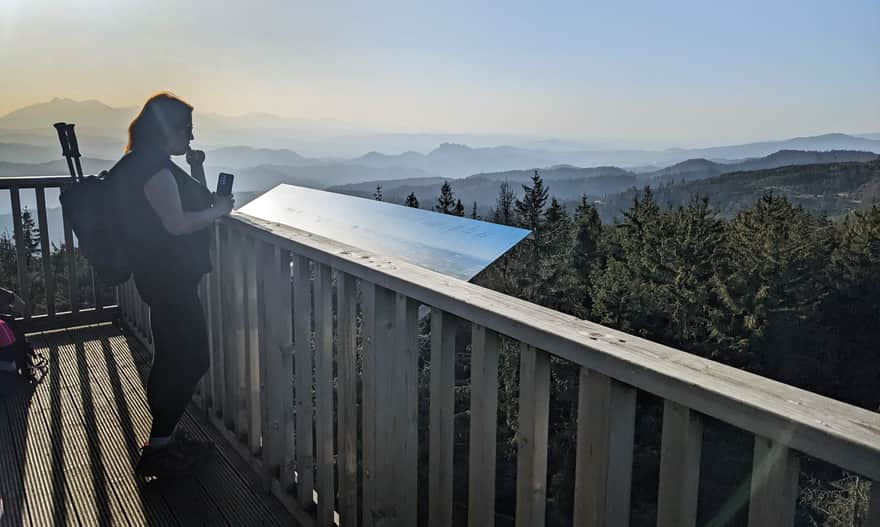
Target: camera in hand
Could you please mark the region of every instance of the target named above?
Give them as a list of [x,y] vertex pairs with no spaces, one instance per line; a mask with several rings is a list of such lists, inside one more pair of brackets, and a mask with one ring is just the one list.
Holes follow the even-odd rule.
[[234,177],[234,174],[226,173],[220,172],[218,178],[216,194],[223,196],[227,196],[231,195]]

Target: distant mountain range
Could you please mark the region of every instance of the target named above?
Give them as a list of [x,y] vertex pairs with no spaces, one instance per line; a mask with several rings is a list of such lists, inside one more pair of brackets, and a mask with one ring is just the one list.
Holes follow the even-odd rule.
[[817,151],[781,150],[772,154],[756,159],[749,159],[734,163],[721,163],[710,161],[706,159],[692,159],[657,171],[640,174],[648,181],[655,181],[659,183],[697,180],[732,172],[767,169],[793,165],[819,164],[851,161],[862,162],[876,160],[879,156],[873,152],[844,150]]
[[[877,160],[880,156],[869,152],[849,151],[814,152],[792,151],[781,151],[765,157],[747,160],[737,163],[724,164],[702,159],[693,159],[653,172],[637,173],[616,167],[579,168],[565,165],[540,170],[541,175],[551,194],[561,201],[576,200],[585,195],[598,199],[611,194],[622,192],[634,187],[656,186],[715,177],[726,173],[765,169],[786,166],[842,162],[863,162]],[[523,184],[528,183],[535,170],[515,170],[509,171],[475,174],[467,178],[449,179],[455,194],[465,204],[476,202],[482,206],[492,205],[498,196],[499,184],[504,181],[509,182],[517,196],[521,196]],[[443,178],[428,180],[411,179],[376,181],[368,181],[354,184],[331,187],[331,191],[360,196],[371,196],[377,185],[382,185],[384,200],[402,202],[412,192],[425,207],[436,201]]]
[[[259,113],[231,116],[196,111],[194,117],[196,146],[209,152],[208,162],[212,166],[239,169],[263,165],[282,166],[352,165],[378,169],[416,169],[431,177],[461,178],[478,173],[569,165],[582,167],[617,166],[639,172],[672,165],[701,157],[720,164],[766,156],[781,150],[855,150],[880,153],[880,134],[845,135],[837,133],[775,141],[692,149],[643,150],[590,147],[578,142],[547,138],[450,134],[396,134],[367,132],[354,125],[331,120],[294,119]],[[118,159],[125,144],[127,125],[137,112],[138,108],[114,108],[96,100],[82,101],[56,99],[26,107],[0,117],[0,162],[41,163],[58,159],[60,154],[52,122],[63,121],[76,123],[82,152],[96,159]]]

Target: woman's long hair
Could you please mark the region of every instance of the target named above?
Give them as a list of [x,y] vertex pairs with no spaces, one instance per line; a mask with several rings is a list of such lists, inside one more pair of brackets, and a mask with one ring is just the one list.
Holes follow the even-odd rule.
[[149,98],[140,112],[131,123],[129,127],[129,140],[124,152],[129,153],[139,148],[150,147],[157,147],[162,148],[166,145],[171,134],[186,126],[191,122],[193,107],[189,104],[170,92],[160,92]]

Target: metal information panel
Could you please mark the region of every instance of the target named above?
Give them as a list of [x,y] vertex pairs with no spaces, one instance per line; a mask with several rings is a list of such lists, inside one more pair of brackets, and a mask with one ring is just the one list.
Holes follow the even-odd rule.
[[352,246],[386,256],[399,258],[435,271],[468,281],[527,236],[531,231],[388,203],[285,184],[280,184],[242,207],[237,211],[257,218],[290,226]]

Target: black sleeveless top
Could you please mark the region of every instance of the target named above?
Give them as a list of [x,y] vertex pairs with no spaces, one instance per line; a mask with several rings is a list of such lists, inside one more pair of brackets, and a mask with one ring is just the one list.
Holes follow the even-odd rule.
[[124,224],[125,240],[135,280],[139,288],[170,287],[194,287],[203,275],[211,271],[210,252],[210,227],[190,234],[175,236],[168,232],[146,198],[144,186],[159,170],[168,169],[174,177],[178,187],[182,208],[186,212],[200,211],[212,207],[212,196],[210,191],[173,162],[167,154],[148,151],[127,153],[114,168],[114,183],[120,196],[121,217]]

